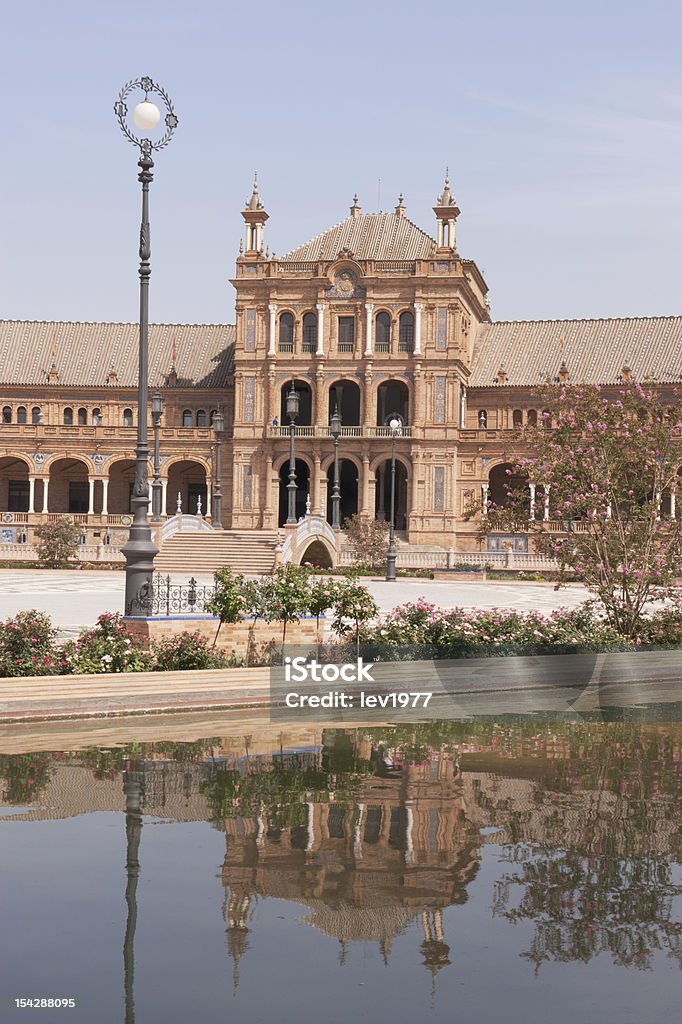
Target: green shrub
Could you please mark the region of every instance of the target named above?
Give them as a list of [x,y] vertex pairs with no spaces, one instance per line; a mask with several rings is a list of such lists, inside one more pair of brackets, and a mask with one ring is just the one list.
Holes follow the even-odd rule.
[[234,667],[237,663],[235,658],[211,647],[207,638],[198,633],[186,631],[153,644],[154,668],[158,671],[176,671]]
[[46,614],[33,609],[20,612],[0,625],[0,675],[6,677],[59,674],[64,668],[59,651],[55,649],[54,642],[57,633]]
[[145,671],[153,668],[154,659],[152,654],[144,650],[140,640],[129,632],[122,623],[120,614],[106,613],[100,615],[94,628],[82,632],[77,641],[68,643],[64,648],[65,671],[74,674],[88,674]]
[[35,530],[35,534],[38,539],[37,551],[39,559],[45,567],[52,568],[64,566],[77,554],[81,535],[81,529],[68,518],[63,517],[58,520],[41,524]]

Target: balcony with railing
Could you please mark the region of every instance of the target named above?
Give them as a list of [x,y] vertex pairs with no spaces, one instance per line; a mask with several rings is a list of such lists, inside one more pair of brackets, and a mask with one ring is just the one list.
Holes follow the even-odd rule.
[[[342,426],[340,436],[342,438],[391,438],[391,429],[387,426],[369,426],[356,425],[352,426]],[[295,426],[295,437],[311,438],[326,438],[331,437],[331,430],[329,426]],[[289,438],[290,427],[285,425],[272,426],[267,427],[267,437],[272,438]],[[413,428],[409,426],[403,426],[401,433],[398,435],[398,439],[403,438],[409,439],[413,437]]]

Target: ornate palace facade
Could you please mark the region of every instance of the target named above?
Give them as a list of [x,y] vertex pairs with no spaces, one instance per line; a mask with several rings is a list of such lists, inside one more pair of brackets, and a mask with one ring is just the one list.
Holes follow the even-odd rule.
[[[268,215],[255,186],[243,212],[246,235],[235,266],[236,325],[154,325],[150,332],[150,390],[159,389],[165,399],[160,441],[164,516],[173,516],[179,501],[184,511],[210,513],[216,470],[215,410],[222,408],[227,423],[222,446],[222,524],[226,529],[274,534],[286,522],[290,435],[285,396],[294,388],[300,405],[295,423],[296,517],[310,513],[330,519],[334,448],[329,419],[336,410],[342,419],[338,444],[342,516],[389,517],[393,436],[387,424],[398,416],[402,424],[396,443],[396,528],[408,544],[462,550],[476,548],[475,524],[464,521],[463,511],[476,497],[498,499],[513,448],[514,429],[541,413],[533,392],[546,379],[612,384],[627,378],[655,380],[669,401],[679,402],[682,380],[682,317],[496,323],[491,320],[486,283],[476,264],[457,253],[455,230],[459,211],[447,179],[434,207],[433,236],[410,221],[401,196],[393,212],[363,214],[356,197],[347,218],[282,258],[270,253],[265,240]],[[49,515],[75,514],[90,544],[124,540],[135,445],[136,326],[132,324],[54,324],[5,321],[0,324],[0,511],[5,547],[25,538],[34,524]],[[540,489],[531,496],[537,514],[552,522],[550,499]]]

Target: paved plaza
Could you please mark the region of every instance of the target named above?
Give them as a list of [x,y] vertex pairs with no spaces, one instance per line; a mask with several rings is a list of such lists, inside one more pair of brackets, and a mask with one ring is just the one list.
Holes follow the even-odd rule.
[[[122,611],[125,581],[123,571],[29,570],[0,570],[0,619],[5,619],[19,611],[34,608],[47,613],[63,634],[77,633],[80,628],[94,624],[99,614],[106,611]],[[381,580],[366,579],[365,583],[383,612],[399,604],[421,598],[445,608],[457,606],[473,608],[509,607],[524,611],[535,610],[548,611],[561,607],[575,607],[587,597],[583,587],[572,585],[557,592],[552,584],[492,581],[488,582],[439,582],[417,579],[401,579],[392,584]],[[211,583],[212,576],[198,576],[198,583]],[[177,575],[173,581],[186,583],[188,577]]]

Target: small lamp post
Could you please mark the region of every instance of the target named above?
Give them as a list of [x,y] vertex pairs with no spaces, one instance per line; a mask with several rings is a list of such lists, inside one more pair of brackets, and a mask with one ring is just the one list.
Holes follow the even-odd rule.
[[213,426],[215,433],[215,473],[213,503],[213,524],[215,528],[222,529],[222,503],[221,480],[221,450],[222,436],[224,429],[224,416],[222,410],[218,409],[213,418]]
[[[142,187],[142,211],[139,244],[140,314],[139,329],[138,414],[135,478],[132,499],[133,520],[128,541],[122,551],[126,559],[125,576],[125,616],[147,616],[151,613],[154,560],[157,550],[152,540],[148,517],[149,498],[147,417],[148,389],[148,334],[149,318],[148,301],[151,251],[148,194],[153,175],[152,152],[167,146],[179,121],[167,93],[148,76],[125,84],[113,108],[120,127],[127,139],[139,149],[139,180]],[[132,111],[130,124],[127,102],[133,92],[145,94]],[[159,98],[166,110],[161,124],[161,109],[149,98],[151,94]],[[132,125],[145,136],[157,130],[155,139],[137,136]]]
[[330,420],[330,432],[334,442],[333,484],[332,493],[332,528],[336,531],[341,530],[340,503],[340,490],[339,459],[338,455],[339,449],[339,439],[341,431],[342,422],[341,415],[336,405]]
[[395,517],[395,487],[396,465],[396,440],[402,434],[403,420],[399,414],[395,413],[387,417],[387,424],[390,430],[392,443],[391,460],[390,520],[389,525],[389,543],[387,555],[386,581],[396,581],[396,575]]
[[162,394],[157,389],[152,396],[151,405],[154,436],[153,477],[152,486],[152,521],[159,522],[161,514],[161,496],[162,486],[160,478],[160,462],[159,443],[160,423],[164,407]]
[[296,491],[297,493],[295,458],[295,421],[299,413],[299,397],[292,380],[290,390],[287,395],[286,411],[289,422],[290,448],[288,493],[288,509],[287,524],[297,524],[296,509]]

